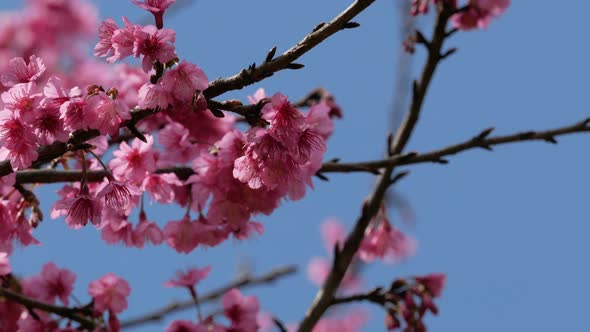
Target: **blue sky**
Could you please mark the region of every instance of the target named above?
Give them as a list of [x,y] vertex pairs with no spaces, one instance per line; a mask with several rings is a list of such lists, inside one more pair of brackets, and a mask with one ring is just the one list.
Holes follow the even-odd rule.
[[[439,272],[448,273],[448,285],[439,301],[440,315],[428,321],[431,331],[536,331],[577,330],[586,325],[586,300],[590,295],[590,270],[585,263],[589,249],[588,189],[590,185],[588,148],[589,136],[575,135],[562,138],[556,146],[538,142],[498,147],[494,152],[470,151],[450,159],[450,165],[421,165],[411,168],[412,174],[397,185],[397,192],[410,202],[417,216],[416,225],[409,231],[420,241],[417,255],[399,266],[372,264],[365,273],[367,287],[382,285],[399,276]],[[497,134],[564,125],[589,116],[587,95],[590,52],[581,22],[585,22],[590,3],[578,0],[561,6],[551,1],[514,1],[508,12],[485,31],[458,34],[448,42],[460,50],[439,67],[424,106],[423,114],[407,149],[424,152],[469,138],[483,129],[494,125]],[[266,225],[265,236],[180,256],[165,246],[140,250],[106,246],[95,229],[70,230],[60,221],[46,220],[36,232],[44,246],[17,251],[13,259],[14,269],[24,274],[37,273],[48,260],[77,272],[76,296],[86,299],[87,283],[111,271],[128,279],[133,287],[127,317],[184,297],[185,293],[160,286],[180,267],[213,265],[213,273],[199,287],[202,292],[231,280],[240,262],[247,261],[259,273],[281,264],[299,264],[302,273],[273,285],[246,291],[259,296],[263,307],[287,322],[296,322],[302,317],[317,290],[305,278],[305,266],[311,257],[325,255],[318,228],[325,217],[336,216],[350,227],[358,214],[361,202],[372,186],[372,175],[333,175],[328,183],[316,181],[316,189],[299,202],[287,202],[270,217],[260,218]],[[340,32],[299,60],[307,66],[302,70],[281,72],[259,85],[225,95],[242,100],[262,85],[271,93],[280,91],[296,99],[320,85],[333,93],[345,114],[329,144],[326,159],[338,157],[345,161],[358,161],[380,157],[385,143],[399,44],[396,0],[378,1],[357,19],[361,28]],[[201,0],[165,21],[167,26],[176,29],[178,54],[202,67],[210,79],[234,74],[250,63],[261,61],[272,46],[277,45],[279,52],[286,50],[322,21],[329,20],[347,6],[351,1]],[[126,1],[96,1],[102,17],[128,16],[135,22],[146,15]],[[179,209],[151,209],[150,216],[161,223],[181,216]],[[372,321],[365,331],[382,331],[383,312],[371,308]],[[38,190],[47,212],[54,199],[53,186]],[[415,55],[413,71],[417,73],[424,54],[420,51]],[[164,323],[136,329],[140,331],[162,331]],[[420,23],[429,34],[430,19],[424,17]],[[192,310],[173,317],[194,318]]]

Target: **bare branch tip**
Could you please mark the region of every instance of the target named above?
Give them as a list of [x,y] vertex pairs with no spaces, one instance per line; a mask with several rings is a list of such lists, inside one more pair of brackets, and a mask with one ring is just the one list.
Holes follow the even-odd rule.
[[305,67],[305,65],[297,63],[292,63],[286,66],[287,70],[288,69],[296,70],[301,69]]
[[343,29],[353,29],[358,27],[361,25],[357,22],[349,22],[344,25]]

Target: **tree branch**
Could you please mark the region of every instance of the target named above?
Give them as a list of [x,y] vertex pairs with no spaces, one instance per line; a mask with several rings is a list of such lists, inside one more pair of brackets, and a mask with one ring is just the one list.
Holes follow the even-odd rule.
[[[304,37],[301,41],[281,55],[273,59],[266,61],[257,67],[255,65],[243,70],[239,73],[233,76],[226,78],[218,79],[210,83],[209,87],[204,91],[204,95],[209,99],[216,97],[228,91],[241,89],[246,86],[253,84],[271,76],[278,71],[290,68],[294,61],[326,39],[341,30],[351,28],[347,24],[356,16],[372,4],[376,0],[357,0],[334,19],[326,24],[321,24],[311,33]],[[293,66],[292,69],[298,69]]]
[[64,307],[57,306],[41,302],[27,297],[21,294],[12,291],[3,287],[0,287],[0,295],[6,299],[22,305],[30,310],[37,309],[48,313],[52,313],[57,315],[77,322],[81,324],[81,326],[88,330],[94,330],[97,326],[96,322],[93,321],[80,315],[81,309]]
[[[336,245],[333,266],[323,286],[318,292],[312,304],[298,328],[298,332],[310,332],[322,316],[330,306],[346,272],[364,237],[365,230],[378,211],[386,191],[392,183],[391,179],[395,164],[387,166],[379,177],[372,193],[366,199],[363,205],[360,217],[358,218],[354,228],[347,238],[341,250]],[[418,120],[422,105],[435,70],[441,59],[441,50],[446,34],[446,25],[451,13],[445,2],[439,2],[437,16],[432,39],[428,46],[428,56],[419,81],[414,83],[412,99],[409,111],[401,125],[394,140],[388,148],[388,156],[393,156],[402,152],[409,139]]]
[[[578,133],[590,132],[590,118],[572,124],[543,131],[526,131],[505,135],[500,135],[491,137],[481,136],[490,133],[490,129],[483,130],[480,134],[466,141],[428,152],[420,153],[413,152],[395,155],[379,160],[349,163],[331,162],[324,163],[318,173],[337,173],[366,172],[376,174],[381,170],[387,167],[408,165],[429,162],[444,164],[449,162],[442,158],[477,148],[491,150],[493,146],[530,141],[543,141],[554,144],[557,137]],[[81,181],[82,170],[60,170],[48,169],[32,170],[17,171],[17,183],[52,183]],[[160,168],[155,172],[159,174],[168,173],[174,173],[183,181],[195,172],[189,167]],[[88,181],[93,182],[101,181],[107,175],[104,170],[87,171]]]
[[[218,79],[212,82],[204,92],[205,97],[209,100],[226,92],[239,89],[262,80],[273,75],[275,72],[292,67],[294,61],[332,35],[341,30],[351,28],[347,24],[357,15],[376,0],[356,0],[355,2],[330,22],[319,27],[294,46],[278,57],[265,62],[258,67],[252,66],[231,77]],[[38,148],[39,157],[33,164],[31,168],[37,168],[46,163],[63,155],[67,150],[67,143],[57,142]],[[99,132],[95,130],[73,132],[68,144],[78,145],[88,140],[99,136]],[[138,121],[158,111],[146,109],[132,112],[133,119],[124,123],[120,127],[128,127],[132,132]],[[0,162],[0,178],[13,172],[9,159]]]
[[[297,269],[295,265],[281,267],[275,268],[267,273],[257,277],[253,277],[249,275],[241,277],[227,285],[212,291],[204,295],[199,297],[199,302],[202,303],[213,301],[223,296],[228,291],[234,288],[242,288],[271,283],[281,278],[295,273]],[[195,305],[194,301],[191,299],[184,301],[171,303],[161,308],[136,317],[133,317],[127,320],[121,321],[121,328],[129,328],[163,319],[167,315],[182,310],[193,307]]]

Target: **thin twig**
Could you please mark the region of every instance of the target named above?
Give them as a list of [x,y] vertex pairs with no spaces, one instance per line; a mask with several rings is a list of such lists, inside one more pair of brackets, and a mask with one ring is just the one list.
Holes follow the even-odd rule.
[[23,295],[2,287],[0,287],[0,296],[11,301],[22,305],[30,310],[37,309],[48,313],[52,313],[71,320],[80,323],[82,327],[88,330],[94,330],[97,326],[96,322],[93,321],[80,315],[81,309],[63,307],[41,302],[27,297]]
[[[204,303],[216,300],[222,296],[228,291],[234,288],[242,288],[271,283],[281,278],[295,273],[297,270],[296,266],[285,266],[276,268],[262,275],[255,277],[249,275],[245,275],[232,282],[227,285],[212,291],[199,297],[199,303]],[[185,309],[192,308],[195,304],[193,300],[180,301],[171,303],[163,307],[130,319],[121,321],[121,328],[128,328],[160,320],[172,313]]]
[[329,37],[337,32],[347,28],[347,24],[356,16],[372,4],[376,0],[357,0],[329,23],[323,25],[306,36],[299,42],[281,55],[269,61],[264,62],[258,66],[252,66],[231,77],[216,80],[210,83],[209,87],[204,91],[204,95],[209,99],[216,97],[228,91],[241,89],[246,86],[253,84],[273,75],[274,73],[288,68],[294,61]]
[[[337,173],[366,172],[378,175],[380,170],[390,166],[400,166],[430,162],[444,164],[448,162],[443,158],[469,150],[480,148],[488,150],[495,146],[513,143],[532,141],[542,141],[552,143],[559,137],[576,133],[590,132],[590,118],[573,124],[542,131],[524,131],[511,134],[488,137],[481,137],[481,133],[466,141],[428,152],[420,153],[413,152],[391,156],[384,159],[370,161],[349,163],[331,162],[324,163],[318,173]],[[81,181],[82,170],[62,170],[46,169],[36,170],[17,171],[17,183],[52,183]],[[159,174],[168,173],[174,173],[183,181],[195,172],[189,167],[160,168],[155,172]],[[88,171],[88,182],[100,182],[106,176],[106,172],[102,170]],[[490,130],[486,129],[482,133]]]

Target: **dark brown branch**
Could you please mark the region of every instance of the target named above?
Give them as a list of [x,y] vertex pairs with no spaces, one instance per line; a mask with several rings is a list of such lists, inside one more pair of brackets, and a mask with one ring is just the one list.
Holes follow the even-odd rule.
[[[310,332],[322,316],[331,305],[335,295],[349,266],[359,247],[364,236],[365,230],[378,211],[387,190],[391,184],[391,178],[395,165],[389,165],[379,177],[373,191],[366,199],[363,205],[361,213],[352,231],[348,236],[341,250],[335,249],[334,261],[330,272],[323,286],[317,294],[312,304],[298,328],[298,332]],[[400,154],[406,145],[418,120],[422,105],[435,70],[441,58],[440,56],[443,43],[446,36],[445,31],[450,14],[450,9],[446,7],[444,2],[439,2],[437,16],[432,39],[428,48],[428,56],[419,81],[415,83],[410,108],[393,141],[392,145],[388,147],[388,156]]]
[[[212,291],[199,297],[200,304],[216,300],[224,295],[228,291],[234,288],[242,288],[271,283],[281,278],[295,273],[297,270],[296,266],[285,266],[276,268],[263,275],[256,277],[246,275],[241,277],[227,285]],[[167,315],[171,313],[193,307],[195,305],[193,299],[179,302],[173,302],[166,306],[147,313],[121,322],[121,328],[127,328],[161,320]]]
[[351,163],[338,163],[334,162],[324,163],[320,171],[321,173],[338,172],[370,172],[394,165],[399,166],[429,162],[438,163],[446,163],[443,157],[454,155],[469,150],[477,148],[481,148],[489,150],[494,146],[513,143],[531,141],[541,141],[553,143],[557,137],[577,133],[590,132],[590,118],[574,124],[543,131],[528,131],[482,139],[477,136],[466,141],[429,152],[419,153],[412,152],[400,155],[396,155],[385,159],[365,162]]
[[274,73],[288,68],[296,60],[304,54],[332,35],[339,31],[347,28],[347,24],[356,16],[372,4],[376,0],[357,0],[330,22],[321,26],[309,34],[294,46],[281,55],[256,67],[250,67],[231,77],[219,79],[211,82],[208,89],[204,90],[204,95],[209,99],[216,97],[228,91],[241,89],[246,86],[253,84],[273,75]]
[[97,325],[93,320],[86,318],[80,314],[81,309],[72,308],[56,306],[51,304],[44,303],[27,297],[23,295],[0,286],[0,296],[10,301],[20,304],[30,310],[36,309],[42,311],[55,314],[73,321],[80,323],[82,327],[88,330],[94,330]]

